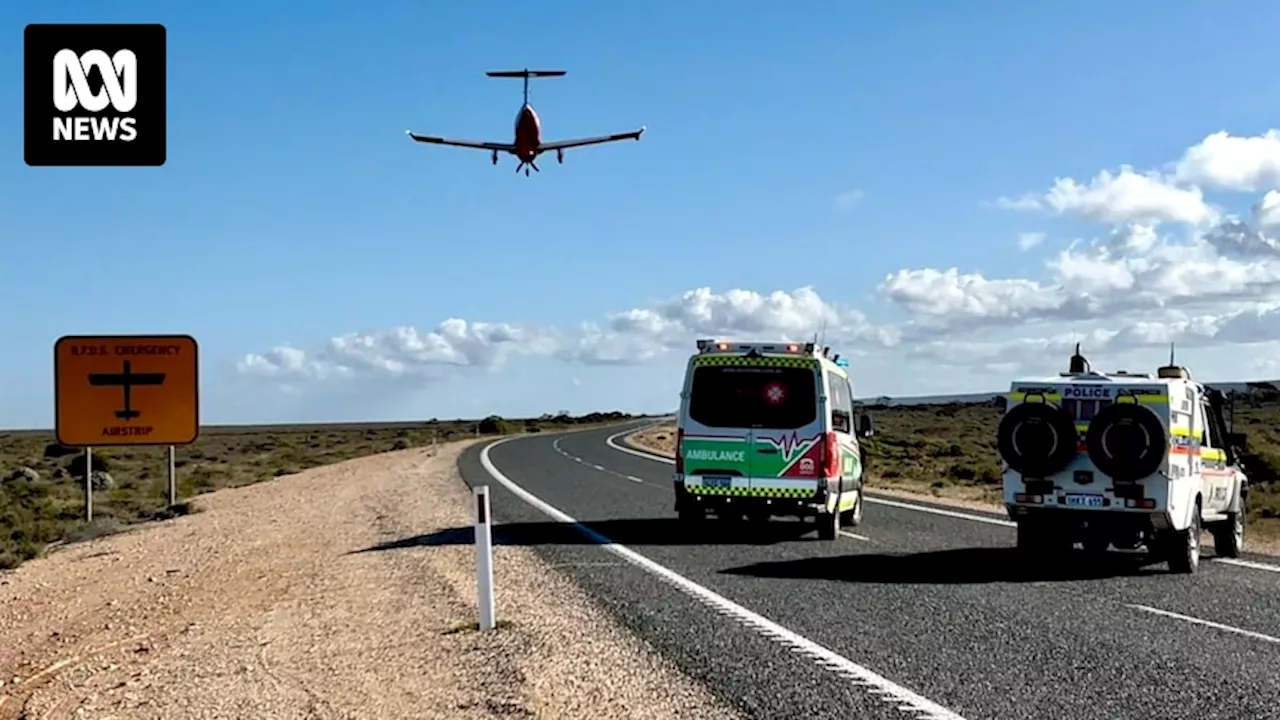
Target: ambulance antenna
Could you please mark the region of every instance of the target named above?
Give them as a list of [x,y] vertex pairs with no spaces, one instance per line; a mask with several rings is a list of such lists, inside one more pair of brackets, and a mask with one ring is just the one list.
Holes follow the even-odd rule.
[[1175,363],[1175,353],[1174,342],[1170,342],[1170,348],[1169,365],[1174,367]]

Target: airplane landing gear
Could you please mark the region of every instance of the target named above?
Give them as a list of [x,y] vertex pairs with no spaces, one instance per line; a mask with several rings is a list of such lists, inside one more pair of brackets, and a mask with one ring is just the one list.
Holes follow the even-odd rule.
[[559,164],[563,164],[564,160],[564,155],[563,150],[557,150],[557,160]]

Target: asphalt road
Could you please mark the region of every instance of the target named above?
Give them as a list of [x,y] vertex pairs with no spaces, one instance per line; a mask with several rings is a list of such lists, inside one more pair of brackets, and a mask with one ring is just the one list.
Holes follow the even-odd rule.
[[[505,479],[598,534],[590,538],[571,523],[554,520],[485,470],[480,445],[465,453],[459,464],[468,483],[491,486],[496,542],[532,546],[579,582],[622,622],[726,700],[758,718],[1053,718],[1057,720],[1143,718],[1280,718],[1280,567],[1203,562],[1195,576],[1178,576],[1117,553],[1103,563],[1022,570],[1011,559],[1014,532],[995,516],[952,517],[915,509],[870,503],[855,536],[818,542],[810,526],[781,520],[756,530],[709,524],[712,531],[692,534],[678,527],[672,509],[671,464],[620,452],[605,443],[617,428],[512,439],[489,446],[488,461]],[[418,542],[471,542],[462,529]],[[641,559],[599,545],[600,535],[635,552]]]

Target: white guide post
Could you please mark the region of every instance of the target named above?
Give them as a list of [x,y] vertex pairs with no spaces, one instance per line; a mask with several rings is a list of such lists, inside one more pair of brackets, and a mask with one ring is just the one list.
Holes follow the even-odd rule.
[[487,485],[473,488],[476,508],[475,539],[477,562],[477,578],[479,621],[478,626],[481,631],[493,629],[495,625],[492,558],[492,538],[489,489]]

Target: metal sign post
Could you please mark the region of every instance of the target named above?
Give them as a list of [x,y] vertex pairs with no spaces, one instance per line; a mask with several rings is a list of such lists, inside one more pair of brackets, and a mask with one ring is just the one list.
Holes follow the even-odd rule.
[[176,450],[175,446],[171,445],[167,449],[167,465],[168,487],[168,506],[171,508],[177,505],[176,457]]
[[489,630],[495,627],[493,584],[491,519],[488,486],[479,486],[472,489],[476,504],[475,543],[477,559],[477,580],[479,619],[479,630]]
[[93,466],[93,456],[91,447],[85,446],[84,451],[85,466],[84,475],[84,509],[86,522],[92,522],[93,518],[93,488],[92,484]]

